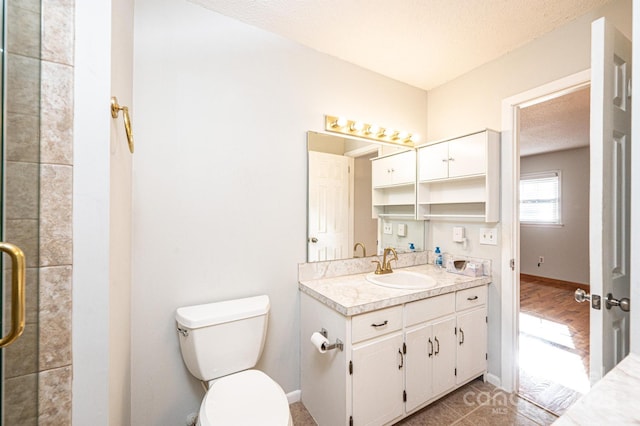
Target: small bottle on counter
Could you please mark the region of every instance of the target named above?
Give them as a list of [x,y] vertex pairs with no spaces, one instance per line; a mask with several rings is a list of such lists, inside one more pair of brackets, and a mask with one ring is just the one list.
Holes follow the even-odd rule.
[[414,243],[409,243],[409,249],[411,252],[415,252],[415,247]]
[[434,253],[435,255],[434,265],[438,268],[442,268],[443,266],[443,257],[441,253],[440,248],[437,246]]

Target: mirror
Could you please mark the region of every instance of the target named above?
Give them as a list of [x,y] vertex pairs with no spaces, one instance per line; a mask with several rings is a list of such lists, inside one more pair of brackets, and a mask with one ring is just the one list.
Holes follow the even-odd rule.
[[[388,218],[378,220],[372,218],[371,159],[394,152],[399,149],[374,142],[309,131],[307,135],[308,161],[308,206],[307,235],[308,245],[307,262],[343,259],[375,255],[380,254],[385,247],[395,247],[398,253],[424,250],[425,232],[424,221]],[[391,230],[391,234],[383,232],[386,228]]]

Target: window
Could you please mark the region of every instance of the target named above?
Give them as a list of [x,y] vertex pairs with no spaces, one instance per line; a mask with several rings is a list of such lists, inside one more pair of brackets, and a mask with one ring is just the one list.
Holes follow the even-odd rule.
[[524,224],[540,224],[561,225],[561,176],[559,171],[548,172],[522,175],[520,182],[520,222]]

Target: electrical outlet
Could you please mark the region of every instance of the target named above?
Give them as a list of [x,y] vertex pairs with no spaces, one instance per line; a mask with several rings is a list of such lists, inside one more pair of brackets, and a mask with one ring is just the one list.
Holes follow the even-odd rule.
[[386,234],[391,235],[393,232],[393,228],[392,224],[388,223],[385,223],[383,226],[383,233]]
[[480,244],[489,245],[497,245],[497,229],[495,228],[480,228]]
[[542,264],[544,263],[544,258],[543,256],[539,256],[539,262],[537,263]]

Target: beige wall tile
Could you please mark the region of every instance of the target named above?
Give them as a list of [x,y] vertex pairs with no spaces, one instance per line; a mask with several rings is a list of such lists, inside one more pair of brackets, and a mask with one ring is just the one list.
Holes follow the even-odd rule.
[[8,18],[6,22],[7,30],[7,48],[8,52],[31,57],[36,58],[40,57],[40,11],[21,8],[12,2],[8,2]]
[[15,162],[7,161],[5,171],[5,196],[6,201],[5,210],[7,219],[38,219],[39,178],[39,165],[35,163]]
[[38,409],[39,413],[39,426],[48,426],[71,425],[71,395],[72,373],[71,365],[66,367],[44,371],[39,374],[39,386],[38,393],[39,405]]
[[42,69],[41,119],[40,123],[41,135],[40,159],[42,163],[63,164],[68,165],[72,164],[73,92],[73,70],[71,66],[48,62],[42,62]]
[[[27,325],[38,323],[39,302],[38,277],[38,268],[26,268],[26,284],[25,297],[26,309],[25,320]],[[11,283],[11,277],[12,271],[10,265],[10,260],[6,254],[4,256],[4,263],[5,269],[4,273],[5,279],[5,288],[4,309],[3,314],[5,319],[9,320],[11,316],[12,291],[11,286],[7,283]]]
[[33,397],[38,391],[38,378],[37,374],[32,374],[4,380],[4,396],[5,394],[4,406],[6,410],[3,414],[2,425],[38,426],[38,403],[37,399]]
[[7,157],[7,161],[39,162],[39,117],[36,115],[29,115],[18,113],[8,113],[5,123],[6,138],[5,142]]
[[42,164],[41,169],[40,206],[40,266],[63,265],[68,265],[72,263],[72,167],[68,166]]
[[40,61],[35,59],[9,53],[6,57],[7,75],[7,112],[12,112],[36,115],[39,113],[40,82]]
[[38,243],[38,221],[34,219],[7,219],[5,222],[5,241],[10,242],[20,247],[23,251],[25,255],[25,262],[27,267],[35,267],[39,266],[39,259],[38,252],[39,248]]
[[21,376],[38,372],[38,328],[37,324],[27,324],[23,333],[14,343],[4,349],[5,355],[4,361],[6,366],[5,375],[7,378]]
[[39,348],[40,370],[46,370],[71,364],[72,360],[71,348],[72,292],[71,286],[72,278],[72,266],[51,267],[40,268],[40,343]]
[[74,1],[52,0],[42,0],[43,29],[42,52],[43,60],[73,65],[74,21]]

